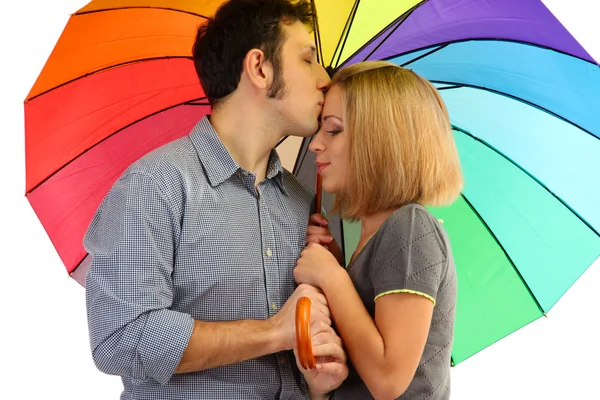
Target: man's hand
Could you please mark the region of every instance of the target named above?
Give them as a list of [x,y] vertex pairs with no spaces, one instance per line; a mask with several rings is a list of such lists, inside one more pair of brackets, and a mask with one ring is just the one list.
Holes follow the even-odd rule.
[[331,326],[328,326],[311,324],[312,335],[312,350],[317,362],[316,368],[309,370],[303,369],[299,362],[298,357],[297,348],[295,344],[293,349],[296,357],[296,362],[298,367],[303,374],[307,382],[309,389],[309,395],[312,400],[321,399],[327,399],[330,392],[339,387],[348,375],[347,358],[342,343],[341,339],[335,332]]
[[344,265],[344,257],[340,248],[328,228],[328,220],[320,214],[312,214],[309,219],[309,223],[307,229],[307,245],[314,242],[320,244],[331,252],[340,265]]
[[280,344],[278,350],[291,350],[295,344],[295,322],[296,302],[302,297],[308,297],[311,301],[311,311],[310,315],[311,327],[316,326],[318,331],[331,326],[331,317],[326,298],[323,294],[321,290],[309,285],[300,284],[278,313],[270,319],[276,332],[276,337]]

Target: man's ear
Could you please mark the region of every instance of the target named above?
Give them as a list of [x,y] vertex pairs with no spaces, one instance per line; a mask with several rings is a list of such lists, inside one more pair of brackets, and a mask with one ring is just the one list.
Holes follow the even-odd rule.
[[264,53],[259,49],[251,49],[246,55],[243,64],[244,73],[246,74],[251,85],[258,89],[267,90],[273,82],[273,73],[272,62],[266,61]]

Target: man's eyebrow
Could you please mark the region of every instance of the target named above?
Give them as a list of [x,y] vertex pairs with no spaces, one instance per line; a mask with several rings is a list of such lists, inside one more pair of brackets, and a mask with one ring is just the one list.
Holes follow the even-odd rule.
[[308,49],[311,53],[312,55],[316,54],[316,50],[317,50],[315,46],[313,45],[309,45],[305,46],[303,50],[304,50]]

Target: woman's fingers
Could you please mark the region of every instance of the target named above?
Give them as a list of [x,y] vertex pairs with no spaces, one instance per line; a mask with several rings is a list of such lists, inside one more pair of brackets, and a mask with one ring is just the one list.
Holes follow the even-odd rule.
[[317,213],[313,214],[309,217],[309,225],[315,225],[326,226],[328,225],[328,221],[322,214]]
[[330,231],[326,228],[318,226],[314,226],[310,225],[307,228],[307,235],[318,235],[331,236],[331,235]]
[[314,357],[326,357],[334,359],[338,361],[345,361],[346,357],[345,353],[343,349],[340,345],[336,343],[331,342],[324,344],[316,345],[312,342],[312,353]]

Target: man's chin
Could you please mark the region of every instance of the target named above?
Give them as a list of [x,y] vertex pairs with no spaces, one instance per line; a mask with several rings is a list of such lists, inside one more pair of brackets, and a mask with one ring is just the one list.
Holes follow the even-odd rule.
[[294,131],[290,132],[289,136],[304,137],[304,138],[313,136],[314,135],[318,132],[318,123],[316,126],[312,128],[310,127],[306,127],[306,129],[295,129]]

